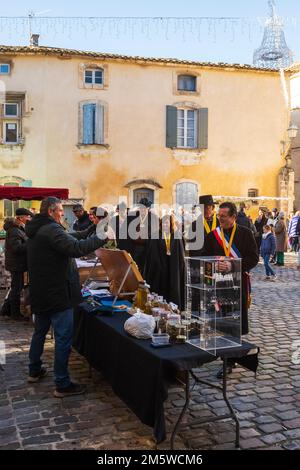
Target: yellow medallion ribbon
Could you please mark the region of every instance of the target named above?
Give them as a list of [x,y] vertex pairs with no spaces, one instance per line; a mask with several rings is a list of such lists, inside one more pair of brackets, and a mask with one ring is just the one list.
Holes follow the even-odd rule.
[[167,255],[170,255],[171,253],[171,234],[166,235],[166,233],[164,233],[164,237],[166,246]]
[[234,223],[233,228],[228,245],[227,247],[224,233],[223,228],[221,228],[221,234],[223,246],[225,256],[230,257],[230,253],[232,245],[236,230],[236,223]]
[[207,222],[205,218],[204,219],[204,225],[206,233],[209,234],[210,232],[215,230],[217,225],[217,216],[215,212],[213,215],[212,227],[210,228],[208,223]]

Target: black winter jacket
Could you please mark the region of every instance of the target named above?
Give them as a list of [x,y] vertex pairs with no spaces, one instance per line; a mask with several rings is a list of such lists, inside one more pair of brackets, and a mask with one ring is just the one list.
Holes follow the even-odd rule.
[[93,236],[85,240],[78,240],[66,232],[64,228],[52,218],[44,215],[36,215],[32,221],[28,222],[25,229],[28,236],[28,269],[29,273],[31,306],[33,313],[53,313],[63,311],[74,306],[81,300],[79,278],[78,271],[74,259],[88,254],[101,247],[106,242]]
[[89,219],[89,215],[85,210],[84,214],[73,223],[73,230],[76,231],[82,231],[86,230],[89,226],[93,224],[91,220]]
[[249,229],[251,229],[251,224],[249,219],[246,214],[242,211],[239,211],[237,215],[237,218],[236,223],[241,226],[245,227]]
[[5,220],[4,227],[5,232],[6,230],[5,249],[5,267],[7,271],[26,272],[27,270],[27,258],[26,247],[27,237],[24,228],[16,223],[15,219],[10,218]]

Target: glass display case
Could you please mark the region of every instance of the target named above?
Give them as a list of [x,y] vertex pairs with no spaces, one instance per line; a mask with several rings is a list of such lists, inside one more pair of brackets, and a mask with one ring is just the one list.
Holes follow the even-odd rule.
[[241,259],[222,257],[186,257],[186,270],[187,274],[186,285],[186,314],[191,316],[191,327],[189,328],[187,342],[206,351],[210,352],[215,355],[219,349],[241,346],[241,284],[242,280],[241,265]]

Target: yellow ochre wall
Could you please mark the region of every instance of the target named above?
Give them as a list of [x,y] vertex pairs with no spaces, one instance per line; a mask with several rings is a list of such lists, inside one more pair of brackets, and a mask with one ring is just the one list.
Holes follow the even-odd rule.
[[[25,143],[18,162],[11,168],[7,162],[2,166],[0,148],[0,176],[14,176],[32,180],[33,186],[68,187],[70,191],[70,198],[84,198],[86,207],[104,202],[116,204],[119,196],[130,194],[124,185],[135,179],[156,180],[162,187],[157,194],[160,203],[174,204],[174,184],[180,180],[196,181],[201,194],[247,196],[248,188],[258,188],[260,196],[278,196],[278,171],[284,163],[280,151],[288,122],[288,116],[281,85],[279,73],[216,67],[209,68],[184,64],[154,63],[118,60],[102,60],[79,57],[64,59],[51,56],[18,54],[9,58],[14,62],[11,77],[0,76],[8,91],[26,92],[26,113],[23,120]],[[209,115],[208,136],[208,146],[197,165],[183,166],[174,156],[174,151],[166,147],[166,106],[186,101],[198,106],[208,108]],[[80,101],[96,99],[108,104],[108,137],[105,142],[109,147],[91,146],[78,148],[78,107]],[[108,86],[102,90],[80,88],[80,65],[88,63],[106,66]],[[200,87],[199,95],[175,94],[173,84],[176,73],[197,73]],[[194,154],[194,150],[182,150],[181,153]]]

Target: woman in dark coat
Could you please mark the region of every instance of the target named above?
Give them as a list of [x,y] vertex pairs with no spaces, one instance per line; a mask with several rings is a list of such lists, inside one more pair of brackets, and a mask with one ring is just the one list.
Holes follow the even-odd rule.
[[180,310],[184,310],[185,275],[184,246],[180,232],[175,230],[175,226],[173,216],[166,215],[160,220],[160,224],[158,236],[154,239],[150,239],[145,263],[144,276],[152,291],[164,297],[167,301],[177,304]]
[[267,223],[267,219],[263,210],[260,209],[259,212],[257,219],[256,219],[254,224],[256,229],[255,238],[257,245],[258,251],[259,253],[260,249],[263,233],[263,228]]
[[4,229],[6,231],[5,248],[5,269],[11,273],[11,288],[8,299],[8,303],[10,308],[11,318],[18,320],[24,319],[20,310],[21,293],[24,286],[24,274],[27,270],[27,237],[25,233],[25,225],[32,215],[30,211],[24,208],[19,208],[16,212],[16,219],[9,218],[5,220]]

